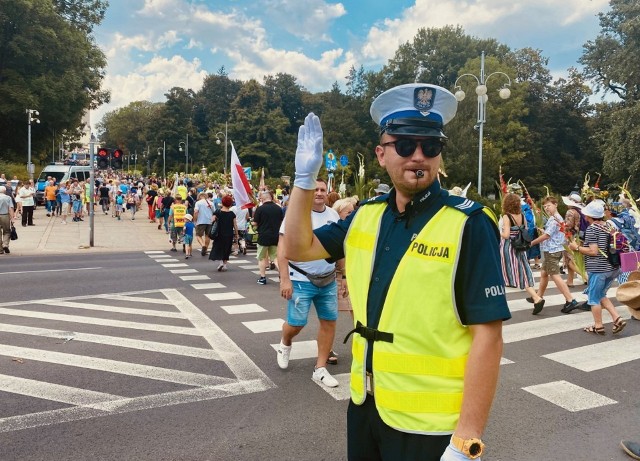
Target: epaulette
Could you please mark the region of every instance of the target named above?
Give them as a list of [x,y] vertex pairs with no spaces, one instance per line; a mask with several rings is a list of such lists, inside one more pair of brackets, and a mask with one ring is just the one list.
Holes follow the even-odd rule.
[[386,203],[388,199],[389,194],[385,194],[383,195],[374,197],[364,200],[359,203],[359,206],[363,206],[369,204],[382,203]]
[[456,209],[470,216],[482,211],[483,205],[479,203],[466,198],[454,195],[450,195],[445,198],[445,205]]

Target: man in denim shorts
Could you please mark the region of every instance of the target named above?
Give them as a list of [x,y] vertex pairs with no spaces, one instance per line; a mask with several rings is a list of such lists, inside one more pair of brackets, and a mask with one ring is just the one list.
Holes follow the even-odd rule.
[[[288,300],[287,309],[287,319],[283,326],[282,336],[277,353],[278,366],[282,369],[287,369],[292,346],[292,340],[306,325],[309,311],[313,302],[319,319],[319,329],[317,338],[318,352],[317,360],[312,379],[328,387],[336,387],[339,383],[325,368],[333,342],[338,315],[337,288],[335,277],[335,263],[328,263],[325,259],[303,262],[288,261],[284,256],[283,239],[280,239],[278,250],[278,260],[280,272],[280,284],[281,296]],[[339,221],[339,214],[325,204],[327,193],[327,184],[323,179],[317,179],[311,214],[312,226],[315,229],[329,223]],[[319,287],[319,282],[312,283],[307,276],[318,276],[327,274],[325,286]],[[286,217],[279,232],[284,236]]]

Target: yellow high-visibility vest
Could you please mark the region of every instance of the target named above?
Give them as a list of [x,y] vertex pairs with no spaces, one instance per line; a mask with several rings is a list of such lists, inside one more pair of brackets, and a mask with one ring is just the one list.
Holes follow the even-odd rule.
[[185,226],[185,217],[187,209],[186,205],[180,204],[174,204],[173,207],[174,223],[174,227],[181,228]]
[[[461,409],[465,369],[472,340],[469,329],[461,324],[455,303],[454,284],[462,237],[467,214],[445,205],[425,226],[413,240],[399,264],[388,289],[377,331],[393,334],[392,341],[376,340],[373,351],[372,364],[375,403],[382,420],[389,426],[401,431],[422,434],[450,434],[455,429]],[[346,272],[355,321],[367,326],[367,299],[380,225],[386,202],[367,203],[360,208],[354,218],[345,241]],[[366,397],[366,357],[368,345],[367,339],[357,333],[353,335],[351,378],[351,398],[355,404],[362,404]]]

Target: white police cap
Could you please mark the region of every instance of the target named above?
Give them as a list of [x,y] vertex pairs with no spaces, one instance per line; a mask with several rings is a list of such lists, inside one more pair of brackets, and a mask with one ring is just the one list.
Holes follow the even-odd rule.
[[440,86],[420,83],[412,83],[394,87],[380,94],[373,102],[370,109],[371,118],[380,126],[381,133],[385,132],[392,135],[402,135],[421,136],[447,138],[441,130],[455,115],[457,108],[457,101],[452,93]]

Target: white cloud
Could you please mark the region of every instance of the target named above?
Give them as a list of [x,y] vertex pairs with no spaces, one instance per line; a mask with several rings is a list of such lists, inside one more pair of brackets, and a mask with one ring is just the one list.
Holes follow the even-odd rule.
[[264,0],[266,15],[275,21],[277,25],[293,35],[308,41],[314,41],[321,40],[327,42],[332,41],[327,32],[333,21],[347,14],[346,9],[342,3],[328,3],[323,0]]

